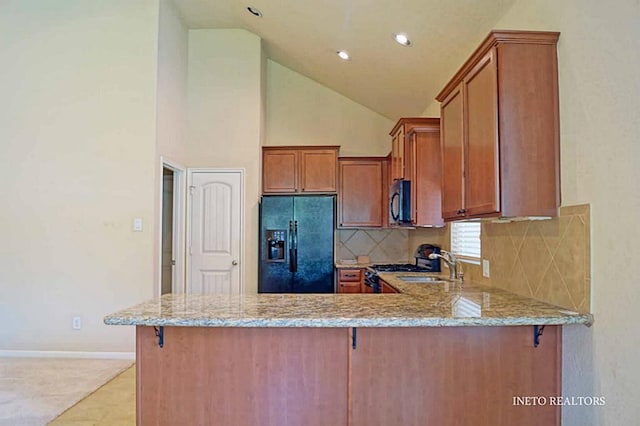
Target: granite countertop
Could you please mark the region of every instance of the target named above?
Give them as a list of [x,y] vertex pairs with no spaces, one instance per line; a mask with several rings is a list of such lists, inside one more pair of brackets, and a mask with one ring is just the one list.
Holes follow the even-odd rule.
[[337,261],[335,263],[335,268],[340,269],[363,269],[368,267],[373,263],[348,263]]
[[573,312],[548,304],[498,289],[465,282],[461,289],[459,283],[421,284],[404,282],[399,277],[417,273],[379,273],[380,277],[401,292],[393,294],[268,294],[222,295],[170,294],[106,316],[104,322],[111,325],[226,327],[418,327],[473,326],[547,325],[581,324],[590,325],[593,321],[592,315]]

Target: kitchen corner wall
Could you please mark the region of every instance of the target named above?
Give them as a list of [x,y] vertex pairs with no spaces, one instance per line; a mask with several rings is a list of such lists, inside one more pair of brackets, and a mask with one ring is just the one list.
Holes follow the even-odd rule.
[[359,255],[368,255],[373,263],[405,263],[413,255],[407,256],[409,239],[407,230],[399,229],[362,229],[354,230],[339,230],[337,234],[338,239],[336,259],[341,260],[349,260],[354,259]]
[[[590,312],[590,290],[591,286],[590,261],[590,205],[578,205],[561,208],[559,217],[548,220],[501,223],[483,222],[481,230],[482,258],[490,261],[490,278],[483,278],[481,266],[467,263],[463,265],[466,279],[505,289],[514,293],[533,298],[569,309],[582,312]],[[450,231],[448,226],[443,228],[423,228],[409,231],[409,254],[421,243],[433,243],[445,249],[450,249]]]

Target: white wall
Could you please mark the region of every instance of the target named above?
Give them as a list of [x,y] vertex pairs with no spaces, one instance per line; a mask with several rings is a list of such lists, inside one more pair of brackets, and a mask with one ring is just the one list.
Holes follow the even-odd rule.
[[[591,203],[592,311],[596,319],[593,327],[575,326],[565,327],[564,346],[563,392],[565,396],[605,396],[605,407],[568,406],[563,408],[563,425],[636,425],[640,416],[640,365],[638,361],[640,331],[633,325],[634,315],[640,303],[640,291],[638,286],[640,250],[640,227],[636,224],[640,213],[640,195],[637,164],[640,157],[640,77],[640,3],[636,0],[619,0],[615,2],[603,2],[595,0],[518,0],[511,9],[493,28],[561,31],[558,47],[560,100],[562,205]],[[424,115],[437,114],[438,104],[430,104]]]
[[[156,189],[154,194],[156,210],[155,215],[156,224],[161,223],[162,210],[160,206],[160,182],[162,178],[160,159],[187,167],[187,93],[188,55],[188,29],[174,5],[172,0],[160,0],[159,6],[157,84],[156,142],[155,167],[155,175]],[[160,260],[157,254],[159,249],[160,241],[160,229],[157,225],[153,227],[154,237],[154,295],[159,295],[159,266]]]
[[[149,298],[152,293],[153,263],[154,173],[158,5],[156,0],[130,2],[126,0],[100,1],[69,0],[62,2],[5,0],[0,3],[0,91],[2,98],[0,109],[0,227],[0,349],[35,350],[133,351],[134,331],[132,327],[104,326],[102,316]],[[132,233],[133,217],[143,217],[146,229],[140,233]],[[83,330],[72,331],[71,322],[74,315],[82,316]]]
[[262,53],[261,38],[244,30],[189,30],[188,77],[188,163],[189,167],[245,168],[245,195],[244,252],[244,292],[257,293],[258,223],[258,204],[260,193],[260,173],[262,134]]
[[391,146],[389,133],[395,122],[339,94],[316,82],[273,61],[267,60],[267,108],[265,145],[341,145],[340,155],[385,156],[390,152]]
[[188,49],[188,29],[179,14],[171,0],[160,0],[159,15],[158,42],[157,91],[157,154],[178,162],[184,165],[187,160],[187,71]]

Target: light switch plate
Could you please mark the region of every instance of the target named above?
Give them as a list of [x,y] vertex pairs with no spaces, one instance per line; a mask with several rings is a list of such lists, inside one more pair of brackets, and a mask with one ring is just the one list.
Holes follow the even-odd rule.
[[79,330],[82,328],[82,324],[81,317],[73,317],[72,322],[72,326],[73,330]]
[[136,232],[142,232],[143,228],[143,222],[142,218],[134,218],[133,225],[133,231]]
[[489,278],[490,276],[490,264],[489,260],[483,259],[482,262],[482,273],[483,277]]

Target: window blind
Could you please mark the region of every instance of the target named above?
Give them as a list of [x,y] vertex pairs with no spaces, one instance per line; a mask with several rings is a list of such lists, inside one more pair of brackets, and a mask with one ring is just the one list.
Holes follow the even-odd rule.
[[451,230],[451,250],[454,255],[469,259],[480,260],[481,254],[481,245],[480,236],[481,226],[480,222],[453,222]]

